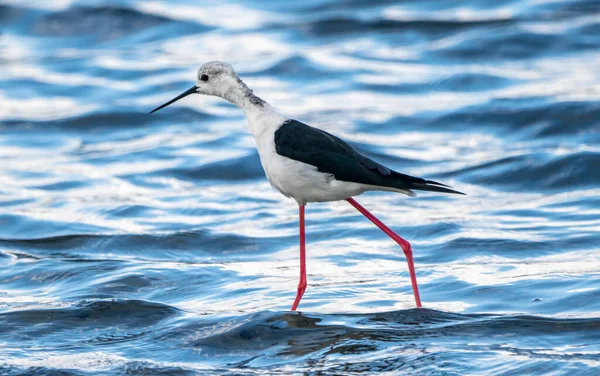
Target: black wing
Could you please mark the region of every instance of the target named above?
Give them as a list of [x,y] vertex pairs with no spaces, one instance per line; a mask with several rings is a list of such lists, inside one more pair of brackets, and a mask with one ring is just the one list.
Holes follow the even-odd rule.
[[276,132],[274,137],[276,151],[279,155],[317,167],[320,172],[332,174],[337,180],[386,187],[396,188],[402,190],[420,190],[462,194],[443,184],[399,173],[384,166],[361,154],[340,138],[322,130],[307,125],[295,120],[286,120]]

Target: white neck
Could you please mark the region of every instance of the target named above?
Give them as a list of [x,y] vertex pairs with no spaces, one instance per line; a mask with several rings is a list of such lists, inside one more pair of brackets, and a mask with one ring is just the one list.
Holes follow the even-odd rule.
[[225,93],[222,97],[243,110],[248,120],[251,132],[256,139],[262,138],[265,132],[271,131],[272,133],[286,119],[278,113],[266,102],[254,94],[252,90],[239,79],[238,83]]
[[228,88],[223,95],[218,95],[220,96],[228,101],[233,104],[244,110],[248,107],[254,105],[258,105],[267,104],[263,100],[253,94],[252,90],[240,79],[236,77],[237,81]]

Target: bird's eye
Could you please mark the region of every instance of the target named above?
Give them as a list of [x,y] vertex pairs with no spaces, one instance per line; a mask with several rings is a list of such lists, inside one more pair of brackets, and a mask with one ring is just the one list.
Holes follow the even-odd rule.
[[202,74],[200,79],[203,81],[208,81],[209,77],[208,75],[204,74]]

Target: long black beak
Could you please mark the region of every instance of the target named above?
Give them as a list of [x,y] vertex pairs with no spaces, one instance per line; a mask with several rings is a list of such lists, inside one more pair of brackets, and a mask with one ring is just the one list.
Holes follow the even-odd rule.
[[193,87],[187,90],[178,96],[162,105],[156,108],[149,113],[151,114],[175,102],[191,94],[197,93],[196,92],[197,88],[198,87],[194,86]]

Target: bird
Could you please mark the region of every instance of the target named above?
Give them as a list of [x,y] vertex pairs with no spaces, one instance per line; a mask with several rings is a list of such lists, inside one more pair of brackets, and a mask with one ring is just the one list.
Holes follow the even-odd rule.
[[199,68],[195,85],[169,101],[152,110],[150,114],[192,94],[200,94],[220,97],[240,108],[245,114],[251,132],[255,140],[261,164],[271,186],[287,197],[295,200],[298,205],[299,224],[300,274],[296,296],[290,310],[296,311],[307,287],[306,267],[305,206],[310,203],[315,203],[345,200],[379,228],[400,246],[406,256],[416,307],[422,307],[416,276],[411,244],[392,230],[356,201],[353,197],[368,191],[384,191],[400,193],[415,197],[415,190],[464,195],[445,184],[397,172],[365,156],[340,138],[323,130],[284,116],[255,94],[239,77],[228,62],[212,61],[204,64]]

